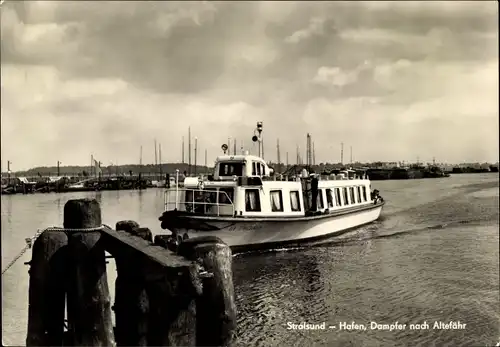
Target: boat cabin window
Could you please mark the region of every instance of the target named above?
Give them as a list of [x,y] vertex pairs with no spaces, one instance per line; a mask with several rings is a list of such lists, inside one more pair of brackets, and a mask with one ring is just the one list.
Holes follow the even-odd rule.
[[350,200],[351,204],[352,204],[356,203],[355,196],[355,194],[354,187],[349,187],[350,195]]
[[335,197],[337,205],[337,206],[341,206],[343,205],[342,201],[341,196],[340,188],[334,188],[335,193]]
[[290,194],[290,198],[291,210],[295,212],[300,211],[301,211],[300,203],[299,192],[297,191],[291,191]]
[[219,199],[218,203],[221,204],[232,204],[234,197],[234,188],[220,188],[219,191]]
[[232,162],[228,163],[220,163],[219,166],[219,176],[243,176],[243,171],[244,163],[238,162]]
[[280,190],[272,190],[274,191],[270,191],[270,197],[271,207],[273,212],[284,212],[283,203],[282,191]]
[[344,205],[349,205],[348,191],[347,188],[344,187],[343,189],[342,187],[343,191],[344,201]]
[[327,203],[329,208],[334,206],[333,193],[332,189],[327,189],[326,191],[327,199]]
[[245,192],[245,210],[248,212],[260,212],[261,210],[260,198],[259,193],[259,189],[246,189]]
[[317,202],[317,209],[322,209],[324,208],[323,197],[323,189],[318,189]]
[[266,174],[265,169],[265,165],[259,162],[252,162],[252,175],[257,175],[259,176],[264,175]]
[[360,203],[362,202],[361,193],[361,186],[357,186],[357,202]]
[[367,201],[367,197],[366,186],[364,187],[362,187],[363,195],[364,202],[365,201]]

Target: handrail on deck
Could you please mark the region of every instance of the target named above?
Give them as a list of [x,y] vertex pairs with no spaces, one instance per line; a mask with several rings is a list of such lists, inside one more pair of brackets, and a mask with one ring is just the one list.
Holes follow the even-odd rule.
[[[169,207],[173,204],[175,205],[175,209],[179,209],[179,204],[183,203],[186,209],[190,209],[192,213],[196,213],[196,206],[217,206],[217,213],[210,213],[206,207],[203,208],[203,214],[208,215],[214,215],[221,216],[220,206],[226,206],[231,207],[231,214],[229,215],[234,215],[235,211],[235,207],[233,202],[225,191],[217,190],[202,189],[180,188],[176,187],[174,188],[170,188],[165,190],[165,210],[169,211]],[[203,196],[207,194],[216,194],[216,202],[206,201],[199,201],[195,200],[195,192]],[[191,201],[180,201],[181,192],[184,192],[184,199],[187,192],[191,192]],[[228,203],[220,203],[219,198],[222,193],[227,199]],[[175,201],[171,202],[170,199],[170,193],[172,193],[175,192]],[[225,212],[224,215],[228,215]]]

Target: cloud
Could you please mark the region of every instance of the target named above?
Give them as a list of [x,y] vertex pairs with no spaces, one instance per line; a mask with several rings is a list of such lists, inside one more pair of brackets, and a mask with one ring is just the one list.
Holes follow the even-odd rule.
[[351,70],[345,71],[338,67],[320,67],[316,75],[312,81],[322,85],[327,85],[342,86],[346,85],[351,84],[357,81],[360,73],[369,69],[370,63],[369,61],[366,61],[362,64]]
[[[297,145],[304,148],[306,131],[314,134],[317,161],[333,160],[331,145],[352,142],[359,160],[411,160],[416,157],[432,158],[438,144],[442,160],[461,161],[465,157],[480,160],[497,160],[498,154],[498,63],[498,25],[496,4],[484,2],[276,2],[142,2],[43,1],[39,2],[6,2],[1,7],[2,121],[2,156],[15,162],[18,169],[57,162],[86,164],[91,153],[105,161],[138,162],[139,146],[144,145],[144,161],[153,161],[153,140],[157,138],[168,161],[180,160],[180,140],[190,126],[212,161],[228,136],[249,142],[256,120],[265,121],[266,159],[276,159],[275,140],[279,137],[282,151],[294,152]],[[469,131],[479,122],[489,136]],[[428,140],[426,131],[439,138],[440,143]]]
[[291,35],[285,38],[285,42],[288,43],[295,44],[301,41],[309,39],[315,36],[319,36],[325,34],[325,27],[327,24],[323,18],[311,18],[311,19],[307,28],[299,30],[295,32]]

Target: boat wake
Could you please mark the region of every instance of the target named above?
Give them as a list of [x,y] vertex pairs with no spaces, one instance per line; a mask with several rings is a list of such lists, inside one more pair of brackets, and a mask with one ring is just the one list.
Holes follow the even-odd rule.
[[445,223],[428,226],[411,229],[404,230],[395,232],[389,234],[379,235],[373,238],[375,239],[390,238],[401,237],[409,234],[413,234],[427,231],[432,230],[437,230],[444,229],[460,225],[467,224],[478,224],[483,220],[479,219],[475,220],[471,219],[467,220],[456,221]]
[[350,231],[343,235],[335,236],[330,239],[308,243],[303,246],[297,247],[279,248],[256,251],[241,252],[233,254],[233,257],[237,257],[247,255],[263,254],[283,252],[288,252],[301,251],[313,247],[330,247],[347,246],[356,244],[370,240],[405,237],[404,236],[426,232],[433,230],[441,230],[461,225],[471,225],[478,224],[483,221],[479,218],[475,219],[462,220],[426,226],[421,226],[414,228],[396,231],[390,233],[378,234],[379,231],[382,231],[384,219],[382,216],[380,219],[367,226],[361,227],[352,231]]

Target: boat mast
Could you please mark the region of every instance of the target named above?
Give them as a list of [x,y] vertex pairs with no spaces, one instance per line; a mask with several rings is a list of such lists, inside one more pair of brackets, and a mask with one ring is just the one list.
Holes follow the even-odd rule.
[[181,156],[182,154],[182,159],[181,163],[184,164],[185,162],[185,147],[184,136],[182,136],[182,151]]
[[277,158],[278,172],[281,173],[281,165],[280,154],[280,150],[279,139],[277,139]]
[[158,146],[159,154],[159,161],[158,166],[159,164],[159,168],[160,182],[162,179],[162,167],[161,150],[161,142]]
[[311,134],[309,133],[307,133],[306,150],[306,162],[308,167],[310,167],[312,164],[312,157],[311,138]]
[[158,156],[157,147],[157,143],[156,139],[154,139],[155,155],[155,180],[157,180],[158,179],[156,175],[156,171],[158,167]]
[[197,174],[197,145],[198,141],[197,137],[195,137],[194,154],[194,171],[195,177]]
[[343,149],[344,145],[342,141],[341,143],[341,165],[343,165]]
[[312,157],[313,165],[317,165],[315,163],[315,144],[313,141],[312,146]]
[[143,148],[141,144],[140,149],[140,164],[139,162],[140,166],[140,171],[142,171],[142,154]]
[[260,158],[264,159],[264,151],[262,133],[263,123],[262,121],[258,121],[257,124],[256,128],[254,131],[254,136],[252,137],[252,141],[258,143],[258,153]]
[[188,129],[188,173],[191,174],[191,131],[189,126]]

